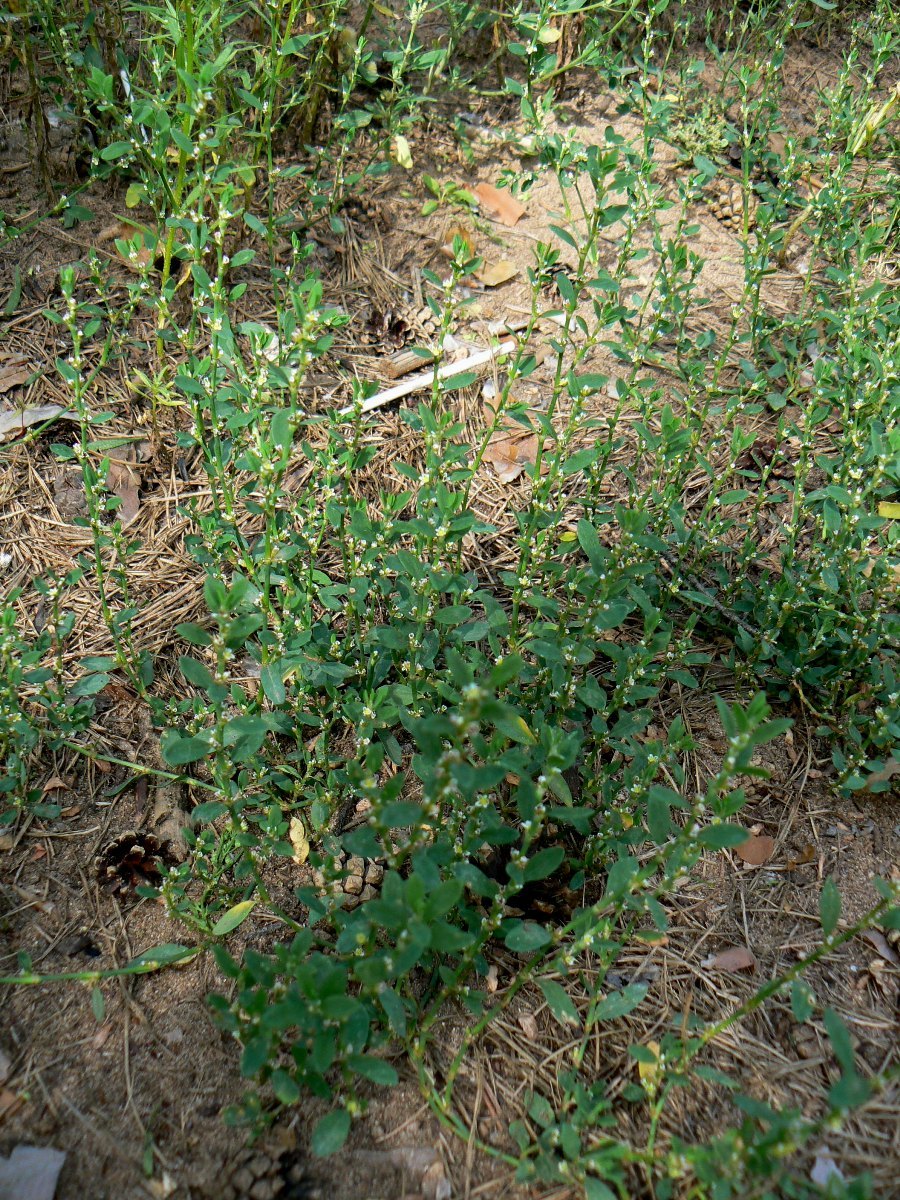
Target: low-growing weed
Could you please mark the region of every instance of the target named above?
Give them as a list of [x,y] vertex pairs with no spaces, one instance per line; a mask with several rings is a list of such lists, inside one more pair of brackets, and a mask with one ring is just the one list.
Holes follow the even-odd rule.
[[[592,1039],[654,999],[646,981],[612,987],[609,974],[635,936],[666,936],[673,898],[705,856],[743,844],[748,782],[765,776],[758,753],[800,718],[831,745],[837,786],[887,788],[900,731],[896,612],[900,307],[877,266],[897,253],[897,178],[879,150],[893,144],[880,76],[899,40],[883,3],[855,37],[853,65],[824,100],[817,135],[777,139],[779,79],[791,23],[808,5],[769,5],[707,33],[722,87],[685,107],[652,63],[678,57],[664,1],[589,14],[565,63],[556,48],[578,8],[557,4],[492,13],[451,6],[446,46],[422,32],[441,8],[414,3],[392,30],[374,4],[354,31],[342,6],[263,5],[249,27],[235,7],[209,1],[141,7],[134,60],[118,72],[86,28],[82,59],[67,61],[43,21],[26,22],[32,63],[50,55],[95,132],[91,184],[119,182],[142,235],[119,238],[117,252],[133,266],[125,308],[114,312],[98,259],[82,277],[67,269],[48,315],[69,344],[57,364],[78,427],[74,442],[53,450],[82,467],[91,549],[82,557],[111,646],[66,683],[64,584],[42,583],[48,617],[34,645],[18,631],[15,592],[3,608],[0,647],[4,820],[55,815],[29,784],[32,760],[62,739],[84,753],[91,698],[117,676],[150,708],[169,771],[202,793],[186,833],[188,852],[155,890],[192,944],[160,946],[124,970],[142,974],[209,948],[224,979],[211,1010],[239,1044],[248,1097],[230,1118],[258,1128],[308,1092],[330,1104],[311,1136],[317,1155],[338,1151],[375,1085],[395,1084],[394,1049],[402,1046],[439,1118],[530,1181],[576,1183],[591,1200],[646,1192],[658,1196],[817,1195],[793,1174],[791,1155],[891,1078],[859,1071],[844,1022],[804,986],[803,973],[874,922],[900,927],[895,881],[860,918],[842,923],[835,885],[823,888],[821,945],[716,1022],[660,1017],[660,1038],[630,1046],[635,1071],[620,1095],[588,1066]],[[504,102],[518,104],[533,176],[554,180],[561,209],[535,247],[525,328],[499,366],[491,412],[474,437],[456,401],[477,375],[439,376],[402,410],[407,450],[389,457],[363,404],[375,387],[354,380],[344,408],[310,406],[308,383],[350,318],[311,268],[310,230],[341,235],[343,198],[415,160],[415,120],[440,87],[473,87],[484,74],[461,53],[466,34],[492,27],[516,33],[495,43]],[[149,318],[152,365],[137,376],[154,434],[166,427],[203,472],[204,490],[179,505],[205,600],[205,617],[175,628],[181,687],[162,688],[134,624],[141,607],[129,567],[138,548],[119,515],[93,383]],[[706,1059],[718,1036],[784,992],[799,1024],[820,1013],[841,1069],[816,1118],[737,1094],[741,1122],[705,1145],[662,1136],[673,1093],[700,1079],[727,1092],[739,1086]],[[465,1127],[454,1094],[469,1053],[520,992],[533,985],[576,1041],[553,1098],[533,1090],[500,1151]],[[726,161],[745,204],[735,244],[742,278],[719,327],[701,319],[708,300],[696,212]],[[629,141],[611,126],[593,141],[556,120],[554,86],[577,66],[617,88],[641,130]],[[505,532],[477,504],[490,445],[512,422],[535,441]],[[715,696],[724,749],[701,781],[684,769],[696,740],[668,701],[708,687],[714,671],[729,680],[731,700]],[[442,345],[471,304],[472,249],[457,235],[446,270],[421,275]],[[793,305],[768,303],[767,283],[795,237],[808,257]],[[476,206],[464,185],[423,174],[419,215]],[[271,913],[282,931],[264,952],[226,942],[255,910]],[[437,1078],[431,1051],[450,1013],[464,1015],[464,1035]],[[250,270],[267,272],[273,309],[263,322],[245,309]],[[314,163],[286,167],[278,146],[289,130],[322,151]],[[661,183],[656,151],[665,139],[684,157],[672,186]],[[518,397],[539,369],[535,340],[543,340],[542,404],[532,408]],[[487,985],[499,947],[514,967],[502,994]],[[287,900],[274,884],[280,862],[305,872]],[[302,179],[299,214],[280,208],[279,184]],[[644,1114],[634,1138],[617,1121],[624,1104]],[[691,94],[703,64],[688,62],[680,87]],[[275,250],[285,232],[293,238],[288,268]],[[18,983],[42,980],[24,961]]]

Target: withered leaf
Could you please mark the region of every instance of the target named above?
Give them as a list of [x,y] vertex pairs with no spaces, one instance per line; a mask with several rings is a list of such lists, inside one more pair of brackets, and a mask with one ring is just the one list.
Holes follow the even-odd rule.
[[118,258],[131,270],[138,273],[152,265],[156,265],[158,242],[157,236],[152,230],[143,228],[131,222],[120,221],[104,229],[99,236],[99,242],[113,241]]
[[447,1177],[444,1166],[440,1160],[432,1163],[423,1174],[420,1186],[421,1193],[423,1200],[449,1200],[452,1195],[452,1187]]
[[750,949],[744,946],[734,946],[725,949],[703,960],[702,965],[705,969],[725,972],[752,971],[757,967],[757,961]]
[[746,841],[735,847],[735,852],[740,859],[751,866],[760,866],[771,858],[775,849],[775,841],[771,836],[765,835],[756,836],[750,835]]
[[56,418],[74,421],[78,420],[76,415],[65,411],[59,404],[49,404],[25,409],[0,413],[0,441],[8,440],[19,435],[32,426],[42,424]]
[[[528,465],[534,465],[537,459],[538,435],[510,418],[503,416],[499,427],[494,431],[482,458],[491,465],[502,482],[512,482],[520,476]],[[486,396],[484,403],[484,417],[487,424],[495,422],[498,403],[494,397]],[[547,469],[546,461],[542,466],[542,472]],[[509,398],[515,404],[514,397]]]
[[495,263],[482,265],[474,274],[476,279],[485,287],[496,287],[514,278],[518,273],[518,268],[511,260],[501,260]]
[[465,226],[456,225],[447,229],[446,240],[440,247],[442,254],[449,259],[454,257],[453,241],[458,237],[462,240],[470,257],[476,255],[476,247],[472,233]]
[[294,852],[292,858],[297,865],[303,865],[307,860],[310,850],[310,845],[302,819],[296,816],[291,818],[289,829],[289,839]]
[[16,387],[23,386],[34,372],[33,368],[29,367],[27,358],[23,355],[13,354],[0,361],[0,394]]
[[482,458],[491,465],[499,479],[505,483],[513,482],[524,472],[526,465],[535,463],[537,455],[538,441],[536,435],[527,433],[519,434],[498,430],[492,436]]
[[527,211],[523,205],[506,189],[498,188],[486,183],[480,183],[474,188],[474,193],[478,200],[482,209],[487,213],[496,217],[500,223],[511,227],[515,225]]
[[530,1040],[537,1041],[539,1034],[537,1022],[533,1014],[529,1013],[523,1013],[518,1016],[517,1021],[522,1030]]
[[67,1156],[65,1152],[49,1147],[19,1145],[14,1147],[9,1158],[0,1158],[0,1195],[14,1197],[18,1200],[53,1200],[59,1175]]
[[651,1040],[646,1043],[646,1048],[654,1056],[654,1061],[648,1062],[639,1060],[637,1065],[639,1077],[643,1083],[654,1084],[659,1080],[661,1074],[660,1055],[660,1043]]
[[895,966],[900,966],[900,956],[887,940],[883,933],[878,930],[870,929],[862,932],[860,936],[872,946],[881,958]]
[[786,865],[787,870],[792,870],[815,861],[816,855],[816,848],[811,844],[806,844],[796,856],[789,859]]
[[121,499],[117,514],[123,525],[127,526],[137,517],[140,506],[139,492],[140,476],[133,464],[135,457],[134,447],[128,447],[121,458],[111,458],[106,482],[109,490]]

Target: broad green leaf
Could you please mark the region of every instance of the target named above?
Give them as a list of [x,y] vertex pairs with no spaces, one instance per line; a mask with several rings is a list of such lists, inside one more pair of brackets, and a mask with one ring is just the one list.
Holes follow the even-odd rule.
[[167,763],[174,766],[190,764],[199,760],[211,752],[211,746],[209,740],[204,736],[182,737],[175,730],[167,730],[160,742],[162,755]]
[[649,987],[645,984],[630,984],[621,990],[612,992],[601,999],[593,1010],[592,1020],[612,1020],[628,1014],[640,1005],[647,993]]
[[319,1120],[313,1130],[311,1141],[312,1153],[318,1157],[325,1157],[335,1153],[344,1145],[351,1127],[351,1118],[346,1109],[335,1109]]
[[558,869],[565,857],[565,849],[561,846],[550,846],[539,851],[529,857],[524,869],[523,878],[526,883],[545,879]]
[[557,981],[546,979],[538,979],[537,982],[554,1017],[563,1024],[569,1024],[580,1028],[581,1022],[578,1012],[572,999],[562,986]]
[[530,953],[544,947],[552,940],[552,936],[546,928],[534,922],[520,922],[505,935],[505,944],[509,950],[521,953]]

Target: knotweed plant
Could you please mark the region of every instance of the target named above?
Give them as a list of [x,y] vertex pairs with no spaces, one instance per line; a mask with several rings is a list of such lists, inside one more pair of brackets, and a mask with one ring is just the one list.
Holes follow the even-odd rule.
[[[382,94],[362,96],[374,57],[371,5],[355,35],[335,38],[336,4],[316,16],[293,3],[265,6],[255,42],[226,5],[146,7],[138,69],[124,92],[101,64],[86,67],[83,88],[104,120],[114,125],[96,154],[95,175],[128,176],[126,204],[144,207],[148,260],[134,238],[119,239],[135,267],[127,309],[116,318],[104,302],[104,281],[62,274],[62,302],[52,312],[72,351],[58,363],[79,427],[75,445],[56,452],[82,466],[92,547],[81,565],[94,579],[113,652],[86,662],[74,693],[60,697],[59,644],[68,631],[61,615],[27,657],[12,617],[3,617],[3,711],[30,688],[49,728],[67,722],[74,748],[82,707],[117,671],[150,706],[170,774],[191,783],[203,796],[191,814],[187,858],[150,890],[185,927],[189,944],[149,951],[127,969],[134,974],[211,951],[224,978],[212,1010],[239,1045],[249,1092],[233,1120],[261,1125],[307,1092],[330,1102],[312,1137],[314,1152],[339,1150],[371,1085],[398,1079],[388,1051],[404,1048],[436,1114],[467,1139],[453,1088],[482,1033],[526,985],[535,984],[559,1022],[578,1029],[571,1065],[560,1077],[562,1103],[534,1093],[504,1156],[521,1179],[580,1185],[592,1200],[631,1194],[635,1178],[658,1196],[814,1195],[794,1183],[788,1157],[890,1079],[862,1077],[845,1028],[830,1009],[823,1016],[841,1071],[816,1119],[738,1098],[745,1118],[711,1145],[658,1144],[671,1091],[698,1077],[734,1086],[703,1061],[713,1039],[781,991],[789,994],[795,1021],[820,1010],[803,970],[875,922],[900,927],[896,883],[879,882],[877,901],[861,919],[839,925],[840,903],[834,884],[824,886],[821,945],[718,1023],[667,1028],[660,1042],[631,1048],[641,1070],[622,1101],[648,1106],[643,1142],[615,1130],[619,1100],[591,1073],[586,1053],[597,1028],[648,1003],[648,985],[603,987],[623,948],[636,936],[664,936],[669,902],[703,857],[747,839],[739,822],[760,749],[801,713],[832,745],[837,782],[848,790],[888,784],[899,734],[897,532],[890,519],[900,490],[900,307],[875,266],[898,251],[897,192],[875,150],[890,140],[881,69],[899,42],[878,4],[867,37],[865,78],[843,78],[825,99],[821,131],[804,142],[786,140],[776,187],[767,135],[775,130],[780,69],[788,31],[802,4],[728,21],[715,60],[722,70],[713,144],[690,142],[691,158],[672,189],[661,184],[654,154],[664,140],[686,144],[677,105],[659,94],[657,62],[676,54],[664,2],[588,12],[583,44],[572,61],[599,71],[643,119],[631,143],[611,128],[592,143],[554,122],[552,84],[565,69],[555,48],[572,5],[489,14],[515,29],[502,92],[516,101],[537,155],[532,171],[558,183],[561,211],[533,256],[530,310],[516,347],[501,364],[492,415],[474,440],[468,436],[456,398],[475,375],[445,379],[439,353],[431,385],[401,412],[415,448],[379,476],[377,420],[362,404],[372,389],[362,381],[344,408],[308,409],[309,369],[330,350],[348,315],[328,300],[297,225],[342,229],[338,198],[390,169],[425,98],[484,14],[453,11],[453,39],[442,50],[423,44],[421,29],[431,10],[416,2],[381,51]],[[183,502],[191,555],[204,576],[204,620],[177,626],[182,688],[176,696],[155,686],[151,661],[134,634],[133,548],[110,496],[91,385],[134,317],[153,318],[152,426],[176,412],[178,449],[197,455],[209,498]],[[728,148],[736,151],[745,202],[741,289],[721,330],[703,327],[703,264],[695,216]],[[470,548],[498,533],[478,513],[477,488],[491,440],[510,421],[534,434],[536,452],[514,514],[513,555],[503,569],[485,569]],[[716,704],[724,739],[721,760],[700,785],[685,772],[690,730],[675,716],[663,731],[653,715],[669,698],[726,669],[739,698]],[[290,269],[278,264],[277,135],[296,118],[306,144],[329,112],[323,152],[295,227]],[[461,237],[445,274],[425,274],[441,341],[466,309],[463,288],[478,259]],[[795,310],[779,315],[765,305],[765,282],[802,227],[809,268]],[[40,722],[24,715],[14,738],[5,734],[5,787],[22,805]],[[225,940],[258,906],[281,922],[269,952],[234,953]],[[537,411],[516,398],[535,371],[534,340],[552,319],[546,401]],[[467,1032],[441,1079],[428,1054],[448,1012],[464,1013]],[[382,882],[352,908],[340,886],[349,858],[378,862]],[[249,269],[270,271],[274,317],[250,320],[241,310]],[[573,900],[552,919],[529,912],[522,897],[555,881]],[[273,886],[278,860],[293,860],[306,874],[287,905]],[[500,999],[487,986],[491,955],[502,945],[515,972]],[[587,1011],[577,1011],[568,989],[593,965]],[[811,199],[800,195],[811,156],[823,181]],[[428,215],[462,192],[434,183]],[[18,982],[41,982],[25,962]]]

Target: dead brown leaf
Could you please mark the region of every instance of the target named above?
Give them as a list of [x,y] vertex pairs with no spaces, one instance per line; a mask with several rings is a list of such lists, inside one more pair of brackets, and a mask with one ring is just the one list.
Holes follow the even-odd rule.
[[0,1092],[0,1122],[14,1114],[24,1104],[24,1096],[4,1087]]
[[810,844],[806,844],[801,850],[797,856],[789,859],[786,864],[786,870],[792,870],[815,861],[816,855],[816,850],[814,845]]
[[157,253],[157,239],[152,230],[142,228],[130,222],[119,221],[105,228],[99,235],[99,242],[114,242],[117,257],[131,270],[138,273],[154,263]]
[[454,255],[453,242],[458,237],[463,241],[470,257],[476,255],[476,245],[471,231],[460,225],[453,225],[446,231],[446,241],[440,247],[441,252],[445,257],[453,259]]
[[532,1013],[523,1013],[518,1016],[517,1020],[519,1025],[522,1030],[530,1040],[536,1042],[539,1037],[539,1031],[536,1019]]
[[487,213],[495,217],[500,223],[511,227],[515,225],[527,211],[507,189],[498,188],[486,183],[479,183],[474,189],[474,193],[478,200],[482,209]]
[[881,958],[894,966],[900,966],[900,956],[879,930],[872,929],[863,932],[859,935],[872,946]]
[[23,355],[13,354],[4,358],[0,363],[0,394],[16,387],[23,386],[34,372],[33,368],[29,367],[27,358]]
[[746,841],[735,847],[735,852],[742,861],[752,866],[760,866],[771,858],[775,849],[775,841],[772,837],[767,835],[755,836],[751,835]]
[[[900,759],[896,756],[891,756],[886,762],[884,767],[880,770],[869,775],[866,780],[865,786],[866,790],[871,790],[874,785],[890,781],[896,776],[900,775]],[[895,568],[895,572],[900,571],[900,568]]]
[[524,472],[526,466],[536,462],[538,443],[536,435],[528,433],[517,434],[499,430],[492,435],[482,458],[491,465],[501,482],[507,483],[512,482]]
[[758,962],[750,949],[744,946],[734,946],[725,949],[703,960],[702,965],[705,969],[725,972],[754,971]]
[[452,1193],[452,1188],[447,1176],[442,1162],[436,1161],[429,1166],[422,1177],[421,1184],[421,1193],[424,1200],[450,1200]]
[[25,432],[29,427],[45,423],[57,418],[73,421],[78,421],[77,415],[65,411],[59,404],[49,404],[25,409],[0,413],[0,442],[14,438]]
[[54,775],[45,782],[42,788],[42,792],[44,795],[54,791],[65,791],[70,790],[70,784],[64,779],[58,775]]
[[59,1175],[66,1158],[66,1150],[56,1150],[51,1146],[14,1146],[9,1158],[0,1158],[0,1196],[16,1196],[16,1200],[53,1200]]
[[136,457],[134,447],[130,446],[118,452],[122,457],[111,457],[107,479],[107,488],[122,501],[116,513],[124,526],[129,525],[137,516],[140,508],[139,487],[141,482],[139,473],[134,464]]
[[514,278],[519,273],[518,268],[511,260],[501,260],[492,264],[484,264],[474,273],[474,277],[485,287],[496,287]]
[[[493,432],[482,458],[492,466],[499,479],[505,483],[512,482],[520,476],[528,465],[534,465],[537,458],[538,438],[536,433],[509,419],[501,418],[501,425]],[[492,424],[496,417],[496,402],[492,396],[484,399],[484,418],[486,424]],[[542,472],[549,468],[542,462]]]

